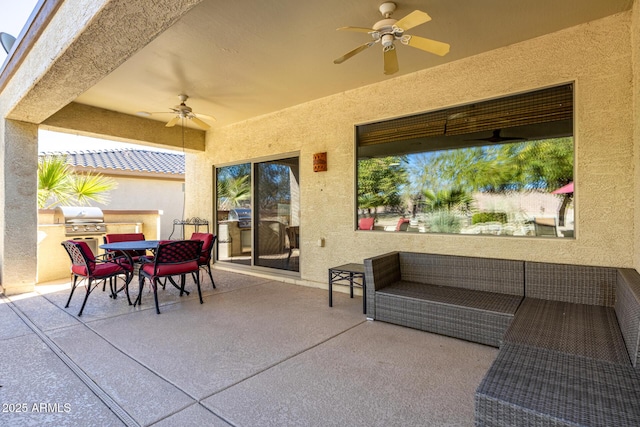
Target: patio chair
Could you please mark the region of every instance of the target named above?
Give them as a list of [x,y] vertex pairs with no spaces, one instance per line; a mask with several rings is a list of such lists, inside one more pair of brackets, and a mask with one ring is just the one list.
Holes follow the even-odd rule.
[[95,256],[89,247],[86,242],[69,240],[61,243],[68,253],[72,263],[71,270],[73,277],[73,282],[70,294],[67,302],[64,308],[68,308],[72,297],[75,290],[78,285],[77,279],[80,277],[85,281],[86,294],[80,310],[78,316],[82,315],[85,306],[90,293],[98,286],[100,281],[103,281],[103,290],[106,285],[106,281],[109,280],[111,293],[110,297],[116,296],[116,288],[115,281],[119,275],[124,275],[126,285],[133,277],[125,257],[113,257],[106,254]]
[[212,275],[211,268],[212,251],[217,237],[210,233],[204,233],[194,232],[191,236],[191,240],[198,240],[203,242],[201,255],[198,261],[199,268],[203,268],[207,271],[214,289],[216,288]]
[[[105,244],[112,243],[128,241],[138,241],[145,240],[145,237],[143,233],[121,233],[117,234],[106,234],[103,238]],[[130,251],[123,251],[131,258],[133,262],[139,262],[141,257],[146,257],[146,251],[142,250],[132,250]],[[110,251],[108,252],[116,256],[119,256],[119,254],[126,255],[121,251]]]
[[400,218],[397,223],[396,226],[395,231],[407,231],[409,227],[410,223],[410,220],[407,218]]
[[290,226],[286,228],[286,232],[288,240],[288,248],[287,267],[289,266],[290,260],[294,249],[299,249],[299,226]]
[[[199,278],[199,268],[198,261],[201,255],[203,242],[199,240],[179,240],[159,244],[154,258],[152,262],[143,262],[139,272],[139,294],[133,306],[141,304],[142,291],[146,279],[148,279],[153,290],[157,314],[160,314],[157,292],[157,288],[161,279],[167,278],[176,288],[180,290],[180,297],[183,293],[190,294],[185,289],[185,276],[190,273],[194,273],[193,278],[196,283],[201,305],[203,302]],[[181,280],[179,287],[172,279],[176,276],[180,276]]]
[[557,222],[556,218],[544,218],[538,217],[534,219],[534,227],[536,236],[559,237]]
[[376,217],[367,217],[363,218],[360,218],[358,222],[358,229],[361,230],[374,230],[375,218]]

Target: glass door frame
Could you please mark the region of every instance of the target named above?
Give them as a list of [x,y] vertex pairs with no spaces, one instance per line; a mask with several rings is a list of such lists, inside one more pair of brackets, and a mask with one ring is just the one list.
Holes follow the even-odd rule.
[[[259,157],[231,162],[212,165],[213,197],[213,209],[215,221],[215,230],[217,236],[218,232],[218,205],[217,182],[217,169],[225,167],[249,164],[251,172],[251,194],[250,198],[251,218],[251,249],[250,265],[240,264],[218,259],[219,245],[218,238],[216,242],[215,262],[219,262],[227,268],[242,270],[258,271],[278,275],[282,275],[297,278],[301,277],[300,271],[293,271],[267,267],[256,265],[256,254],[254,249],[256,241],[255,232],[256,234],[255,196],[254,191],[256,187],[256,177],[254,172],[256,164],[266,162],[275,161],[297,157],[299,167],[300,165],[300,151],[293,151],[267,156]],[[302,206],[302,196],[300,193],[300,206]]]

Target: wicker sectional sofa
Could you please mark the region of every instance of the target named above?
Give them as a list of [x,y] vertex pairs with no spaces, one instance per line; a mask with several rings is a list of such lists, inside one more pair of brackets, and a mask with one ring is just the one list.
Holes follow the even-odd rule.
[[367,318],[374,319],[498,347],[503,336],[524,296],[524,263],[517,261],[404,252],[393,252],[365,260]]
[[[476,426],[640,426],[640,275],[636,270],[517,261],[502,263],[503,260],[396,252],[365,260],[368,317],[499,347],[498,354],[475,393]],[[518,279],[522,285],[522,294],[516,295]],[[519,300],[514,308],[515,300],[505,303],[504,296]],[[484,299],[495,297],[494,306]]]
[[506,334],[498,356],[483,379],[475,394],[476,426],[540,425],[559,426],[640,426],[640,373],[636,368],[638,364],[638,343],[640,335],[640,276],[635,270],[585,266],[533,263],[526,262],[526,296]]

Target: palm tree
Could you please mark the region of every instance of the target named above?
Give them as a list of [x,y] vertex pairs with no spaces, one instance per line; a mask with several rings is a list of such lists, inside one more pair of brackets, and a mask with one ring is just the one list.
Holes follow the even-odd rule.
[[467,212],[471,210],[473,202],[473,197],[466,191],[459,187],[444,189],[440,190],[436,193],[430,190],[425,190],[423,193],[425,197],[425,202],[427,210],[432,211],[437,211],[441,210],[450,211],[456,210],[462,212]]
[[220,179],[218,182],[217,189],[219,204],[218,209],[227,210],[241,205],[241,202],[249,200],[251,196],[250,175],[243,175],[236,177],[231,177],[224,179]]
[[108,192],[116,188],[117,184],[114,180],[97,173],[79,174],[75,173],[67,162],[66,156],[52,155],[54,156],[45,156],[40,159],[38,166],[38,208],[45,209],[51,208],[56,205],[81,205],[93,202],[105,204],[109,201]]

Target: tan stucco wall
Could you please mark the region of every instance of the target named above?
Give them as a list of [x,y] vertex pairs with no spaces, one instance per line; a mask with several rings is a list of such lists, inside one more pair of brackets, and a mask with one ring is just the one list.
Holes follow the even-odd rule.
[[[299,151],[301,162],[301,275],[303,280],[320,283],[326,282],[327,267],[347,262],[362,262],[362,258],[394,250],[405,250],[554,262],[632,267],[634,263],[634,183],[631,178],[634,167],[631,33],[632,13],[628,12],[462,60],[333,96],[209,132],[207,136],[207,154],[198,156],[196,161],[187,162],[187,182],[196,177],[199,185],[187,188],[188,211],[209,213],[213,204],[212,193],[208,187],[212,179],[211,166],[263,156]],[[564,83],[575,81],[576,207],[576,239],[506,238],[487,236],[396,234],[354,231],[355,220],[354,125],[414,113],[438,109]],[[312,155],[317,152],[328,152],[328,172],[313,173]],[[318,247],[315,242],[325,237],[326,247]]]
[[4,202],[2,211],[0,211],[0,246],[3,250],[0,256],[0,287],[6,295],[21,293],[32,289],[36,275],[36,248],[32,236],[25,230],[32,230],[37,220],[37,206],[36,202],[37,178],[35,172],[37,168],[37,125],[11,120],[0,120],[0,137],[4,142],[0,147],[0,199]]
[[[640,187],[640,154],[640,121],[640,2],[635,0],[632,12],[632,34],[631,32],[632,46],[633,84],[633,123],[635,124],[633,137],[634,141],[634,165],[633,174],[629,174],[629,179],[633,179],[634,183],[634,196]],[[640,271],[640,225],[640,197],[636,196],[634,200],[635,211],[634,216],[634,267]]]

